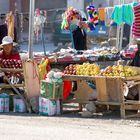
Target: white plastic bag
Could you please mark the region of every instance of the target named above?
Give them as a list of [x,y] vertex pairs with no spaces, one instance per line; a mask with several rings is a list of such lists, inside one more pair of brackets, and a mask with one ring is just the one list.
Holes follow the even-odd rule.
[[56,115],[56,109],[57,111],[56,107],[57,109],[56,105],[56,101],[54,100],[50,100],[43,97],[39,97],[39,113],[40,115],[51,116]]

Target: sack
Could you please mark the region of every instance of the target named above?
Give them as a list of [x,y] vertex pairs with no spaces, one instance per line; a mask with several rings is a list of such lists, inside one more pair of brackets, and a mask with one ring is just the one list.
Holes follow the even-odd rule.
[[30,62],[25,62],[23,63],[23,67],[25,79],[25,84],[27,91],[27,98],[30,99],[31,97],[35,97],[40,95],[40,83],[38,71],[37,64],[35,62],[29,61]]
[[58,101],[52,100],[50,100],[43,97],[39,97],[39,113],[40,115],[49,116],[59,115],[60,113],[60,101],[56,100]]
[[44,80],[42,80],[41,83],[41,91],[40,92],[42,97],[44,97],[50,99],[56,99],[54,100],[59,99],[63,99],[63,83],[49,83]]
[[61,109],[60,104],[60,100],[56,100],[56,115],[60,115],[61,114],[61,110],[60,107]]
[[39,111],[39,97],[32,97],[30,100],[30,102],[32,109],[35,113],[38,113]]
[[14,112],[25,113],[27,111],[26,106],[23,100],[18,96],[14,96]]

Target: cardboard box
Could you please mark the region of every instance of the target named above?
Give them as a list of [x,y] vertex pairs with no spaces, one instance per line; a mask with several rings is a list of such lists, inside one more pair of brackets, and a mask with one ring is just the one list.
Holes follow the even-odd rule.
[[48,99],[63,99],[63,83],[48,83],[47,81],[43,80],[41,82],[41,90],[40,88],[41,91],[40,92],[42,97],[44,97]]

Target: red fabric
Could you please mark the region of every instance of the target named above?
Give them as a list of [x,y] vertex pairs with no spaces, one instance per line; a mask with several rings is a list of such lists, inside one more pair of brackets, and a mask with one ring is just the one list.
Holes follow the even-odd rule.
[[13,55],[13,53],[9,55],[5,55],[2,51],[0,54],[0,58],[3,59],[12,59],[21,60],[19,53],[14,53]]
[[65,101],[68,97],[69,95],[69,94],[72,90],[72,86],[70,81],[64,81],[63,92],[63,97]]
[[139,29],[140,21],[140,4],[138,4],[138,5],[134,7],[134,22],[132,28],[132,32],[135,38],[137,38],[138,37],[139,39],[140,35],[140,27]]

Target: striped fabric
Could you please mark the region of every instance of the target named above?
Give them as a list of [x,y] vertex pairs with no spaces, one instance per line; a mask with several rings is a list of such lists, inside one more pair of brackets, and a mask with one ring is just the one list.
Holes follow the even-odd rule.
[[132,28],[132,32],[134,37],[136,38],[140,38],[140,4],[136,5],[138,6],[134,6],[133,11],[134,9],[134,22]]

